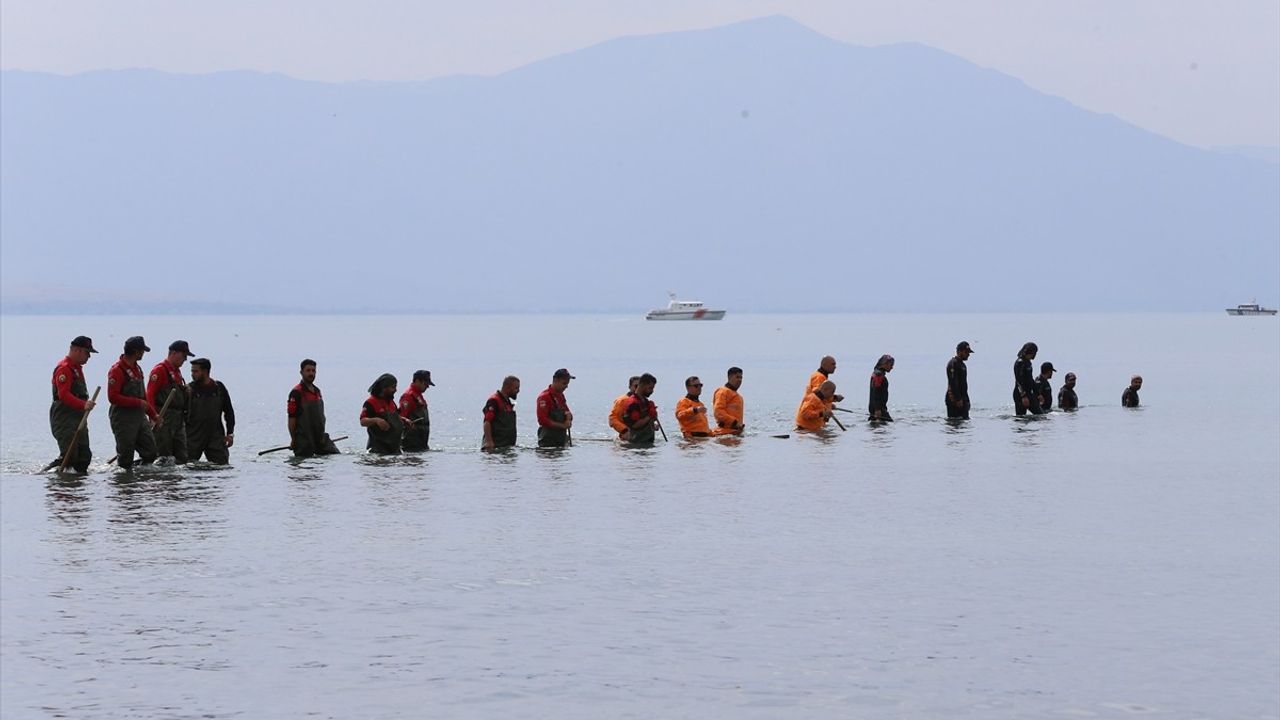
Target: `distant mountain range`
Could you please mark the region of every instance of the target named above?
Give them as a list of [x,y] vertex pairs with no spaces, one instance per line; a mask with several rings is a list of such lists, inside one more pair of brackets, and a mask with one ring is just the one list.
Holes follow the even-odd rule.
[[1034,90],[1016,79],[921,45],[861,47],[835,41],[787,19],[775,17],[702,31],[622,38],[492,77],[456,77],[425,82],[325,84],[245,71],[185,77],[150,71],[99,72],[67,77],[8,70],[0,78],[0,298],[6,311],[36,311],[70,292],[113,297],[166,298],[175,307],[409,312],[640,311],[663,304],[668,288],[735,311],[1216,310],[1249,297],[1280,300],[1280,166],[1263,158],[1192,148]]

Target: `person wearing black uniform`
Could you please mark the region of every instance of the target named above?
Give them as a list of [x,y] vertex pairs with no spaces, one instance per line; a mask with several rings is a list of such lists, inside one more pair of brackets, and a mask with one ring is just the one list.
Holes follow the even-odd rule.
[[207,358],[197,358],[191,361],[191,382],[187,384],[186,443],[190,459],[194,461],[204,456],[213,464],[227,464],[229,460],[229,449],[234,443],[235,416],[230,396],[224,384],[210,377],[211,363]]
[[1059,390],[1058,397],[1058,405],[1061,410],[1074,410],[1078,409],[1078,398],[1074,388],[1076,384],[1076,375],[1069,371],[1064,377],[1064,386]]
[[326,423],[323,398],[320,389],[314,383],[317,374],[316,361],[308,358],[300,362],[301,381],[290,391],[287,403],[288,429],[291,440],[291,449],[296,457],[309,457],[315,455],[337,454],[340,452],[325,429]]
[[1038,346],[1033,342],[1026,342],[1019,352],[1013,368],[1015,383],[1013,393],[1014,408],[1017,416],[1023,416],[1029,411],[1033,414],[1042,414],[1035,388],[1035,380],[1033,374],[1033,362],[1038,352]]
[[359,419],[360,425],[366,428],[368,436],[367,449],[372,453],[385,455],[400,454],[405,423],[399,412],[396,396],[398,381],[396,377],[388,372],[378,377],[368,389],[369,397],[363,404]]
[[1053,403],[1053,394],[1050,381],[1055,371],[1054,365],[1050,362],[1046,362],[1041,364],[1041,370],[1039,375],[1035,380],[1035,389],[1037,401],[1040,406],[1041,412],[1047,413],[1052,409]]
[[483,428],[482,450],[490,451],[515,446],[517,438],[517,431],[515,402],[520,389],[520,380],[514,376],[508,376],[503,380],[501,388],[489,397],[483,409]]
[[413,375],[413,379],[408,389],[401,395],[399,411],[407,423],[403,439],[403,451],[408,452],[417,452],[429,450],[430,420],[428,407],[424,394],[427,388],[435,385],[432,380],[430,370],[416,370]]
[[966,361],[973,352],[968,341],[962,341],[956,345],[956,354],[946,365],[947,383],[947,389],[944,400],[948,419],[969,419],[970,403],[968,392]]
[[877,362],[870,377],[869,406],[869,420],[875,423],[882,422],[893,422],[887,407],[889,392],[888,373],[892,371],[895,361],[893,357],[887,354],[881,356]]
[[1142,386],[1143,381],[1141,375],[1133,375],[1129,386],[1127,387],[1122,395],[1122,407],[1133,408],[1139,407],[1140,401],[1138,393]]
[[92,457],[87,425],[77,438],[76,433],[85,414],[94,408],[95,402],[90,399],[82,368],[92,353],[98,352],[93,346],[91,338],[79,336],[72,340],[67,354],[54,369],[52,379],[52,403],[49,414],[51,431],[59,447],[59,456],[49,467],[59,467],[71,446],[72,439],[76,437],[76,445],[67,464],[80,473],[86,473]]

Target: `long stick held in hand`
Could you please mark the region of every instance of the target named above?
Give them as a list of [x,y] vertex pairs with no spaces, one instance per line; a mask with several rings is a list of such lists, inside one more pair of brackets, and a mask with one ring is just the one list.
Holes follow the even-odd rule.
[[[91,410],[86,410],[78,426],[58,467],[58,472],[62,474],[69,462],[70,458],[75,451],[79,438],[87,424],[88,415]],[[102,387],[97,386],[90,400],[95,403]]]
[[[257,454],[260,456],[270,453],[291,449],[292,445],[291,444],[271,448],[261,451]],[[349,436],[342,436],[335,438],[330,438],[330,442],[336,442],[348,439]]]

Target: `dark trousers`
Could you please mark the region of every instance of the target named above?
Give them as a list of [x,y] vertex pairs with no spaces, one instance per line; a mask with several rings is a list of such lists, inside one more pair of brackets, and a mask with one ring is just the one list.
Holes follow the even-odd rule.
[[1016,389],[1013,392],[1013,396],[1015,412],[1017,416],[1024,416],[1029,412],[1036,415],[1045,413],[1045,410],[1041,408],[1038,397],[1033,392],[1026,397],[1029,401],[1029,407],[1024,407],[1022,403],[1022,397]]
[[158,457],[166,457],[173,456],[176,464],[183,464],[188,462],[188,446],[185,419],[181,411],[176,412],[170,411],[164,416],[164,422],[160,427],[153,430]]
[[150,421],[145,413],[140,409],[111,407],[110,422],[116,443],[117,464],[122,468],[127,469],[133,467],[135,450],[142,465],[150,464],[159,456]]
[[969,419],[969,413],[968,409],[969,405],[967,398],[963,401],[963,404],[952,403],[949,396],[944,398],[947,416],[950,419]]
[[[55,410],[50,413],[51,431],[59,447],[59,455],[56,463],[61,464],[62,459],[66,454],[80,422],[80,418],[74,416],[81,414],[72,412],[60,413]],[[81,473],[86,473],[92,457],[90,446],[88,428],[86,427],[80,434],[76,442],[76,447],[68,461],[67,466]]]

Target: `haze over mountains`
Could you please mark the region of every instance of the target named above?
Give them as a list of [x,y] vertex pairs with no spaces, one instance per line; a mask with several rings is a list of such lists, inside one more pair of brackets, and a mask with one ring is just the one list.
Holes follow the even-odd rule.
[[101,72],[69,77],[6,71],[0,83],[0,289],[6,311],[46,310],[139,309],[164,301],[186,308],[410,311],[414,312],[639,311],[664,303],[668,288],[735,311],[1214,310],[1249,298],[1280,299],[1280,166],[1264,159],[1188,147],[1031,89],[1017,80],[921,45],[858,47],[834,41],[785,18],[769,18],[710,30],[618,39],[493,77],[460,77],[417,83],[323,84],[246,71],[182,77],[149,71]]

